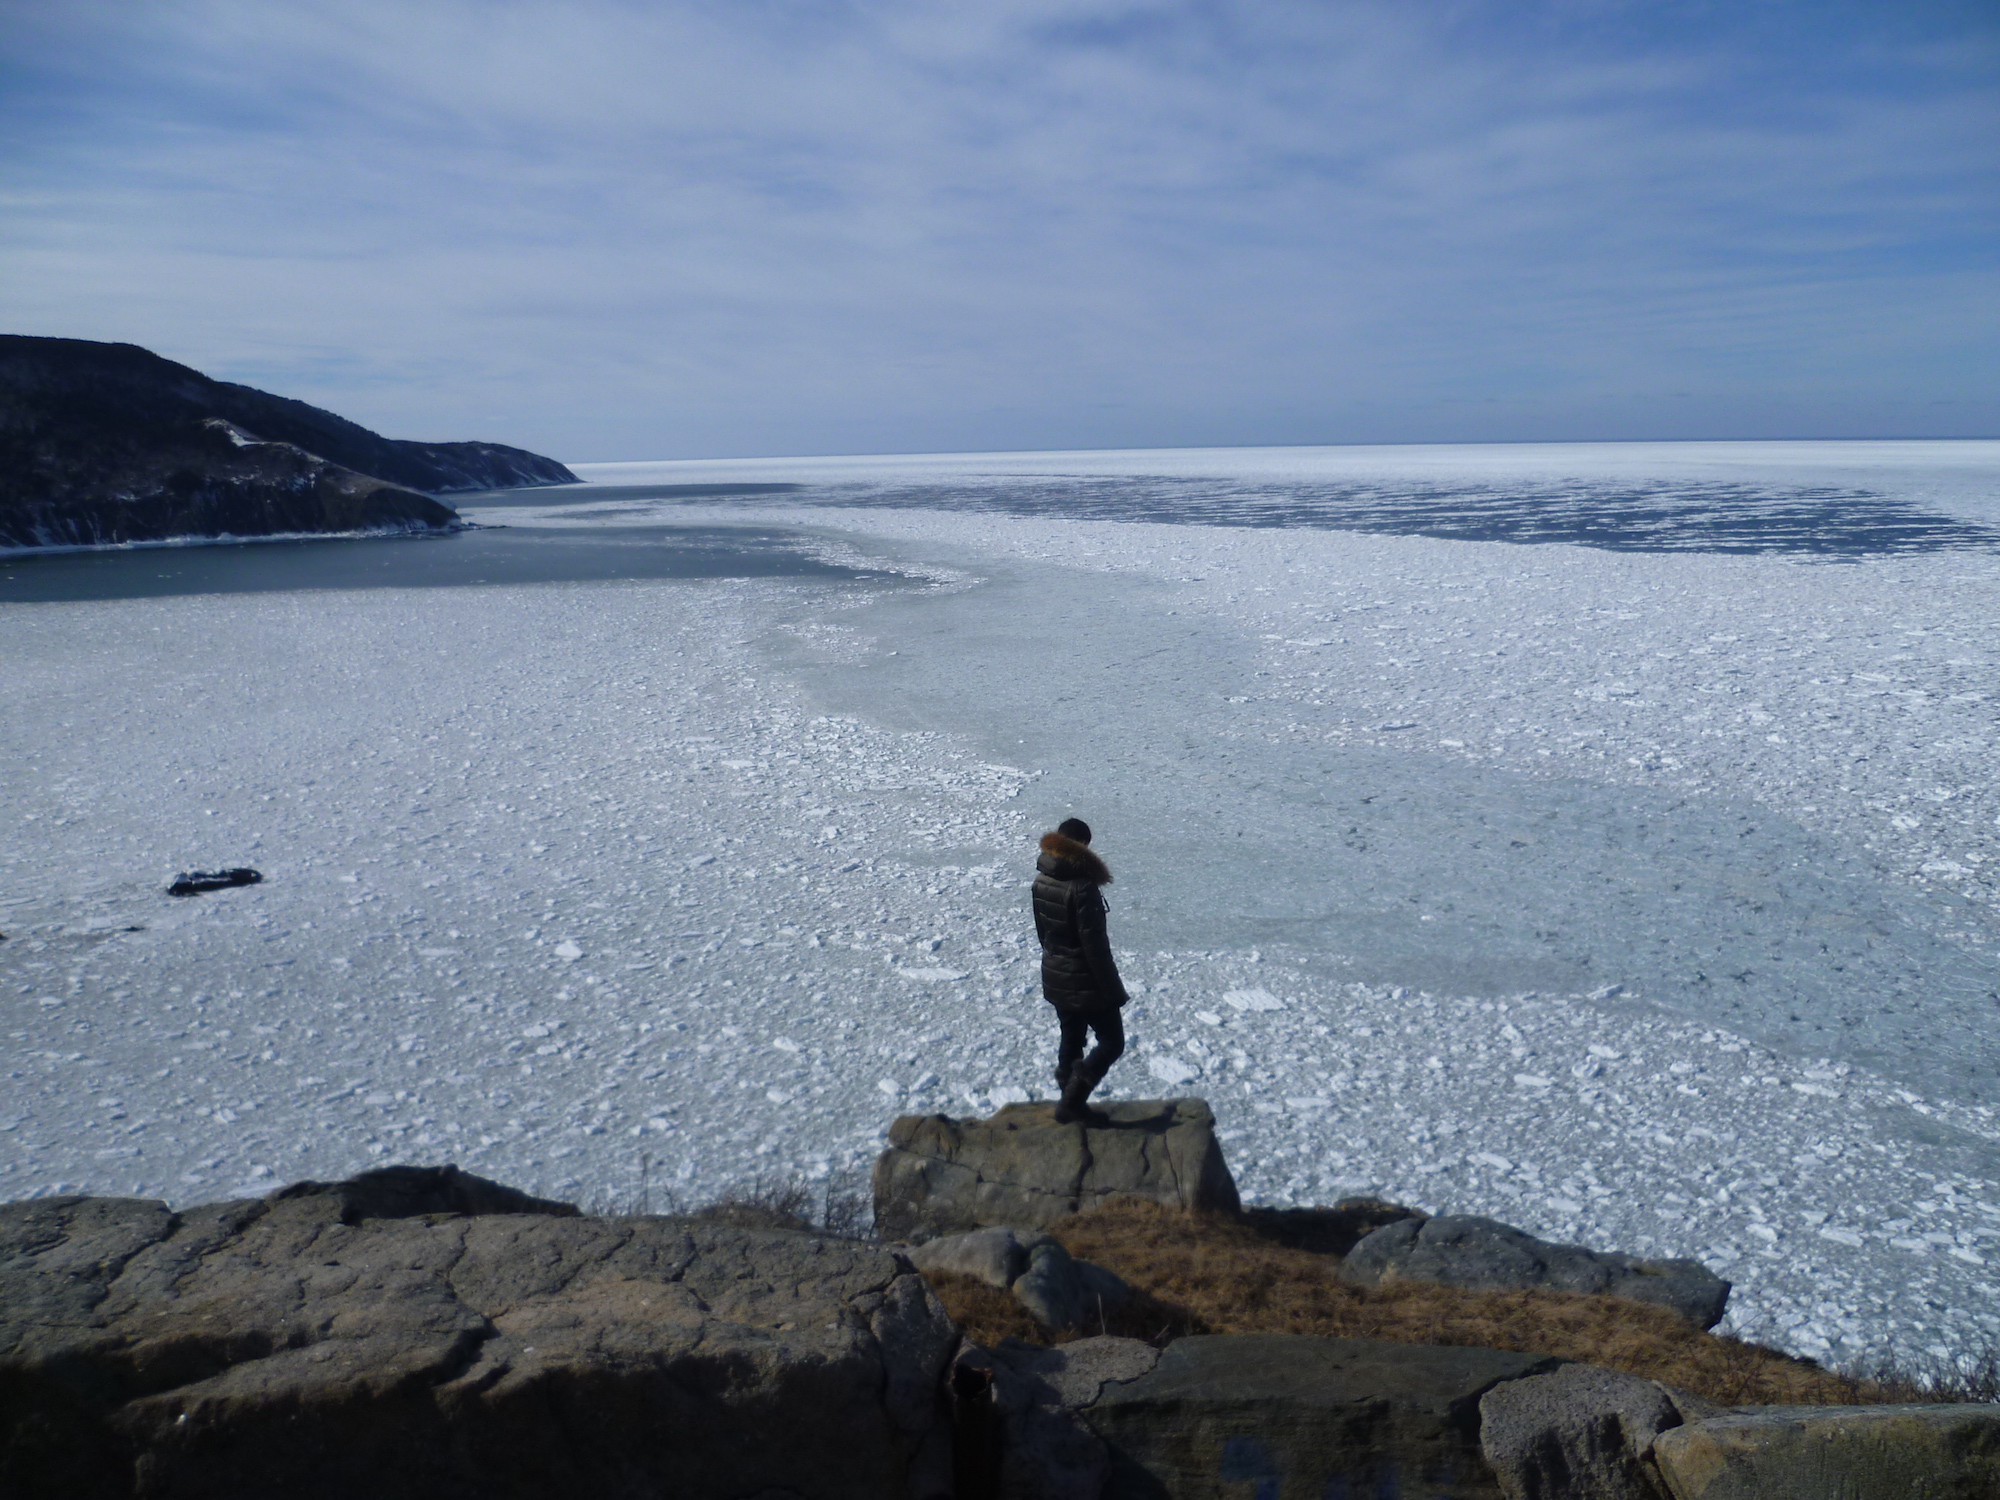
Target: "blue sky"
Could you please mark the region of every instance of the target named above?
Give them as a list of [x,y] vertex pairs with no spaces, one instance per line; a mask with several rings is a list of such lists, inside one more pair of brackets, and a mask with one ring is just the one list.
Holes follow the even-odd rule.
[[1613,3],[1090,3],[1086,0],[724,0],[720,3],[149,0],[0,3],[0,327],[137,342],[213,373],[315,401],[397,436],[509,440],[572,460],[1055,447],[1467,440],[2000,434],[2000,5],[1980,3]]

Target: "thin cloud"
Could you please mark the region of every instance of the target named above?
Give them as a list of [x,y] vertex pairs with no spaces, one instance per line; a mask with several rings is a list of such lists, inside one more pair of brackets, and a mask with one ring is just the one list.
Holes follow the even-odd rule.
[[[1993,242],[2000,121],[1990,72],[1966,65],[2000,30],[1968,10],[1915,8],[1890,29],[1860,13],[1775,5],[1738,24],[1716,7],[1000,4],[350,4],[27,7],[9,49],[0,258],[13,328],[140,341],[208,369],[309,397],[400,434],[502,436],[578,459],[731,453],[1485,437],[1667,435],[1660,423],[1725,419],[1737,436],[1797,424],[2000,423]],[[1645,394],[1693,388],[1709,401],[1690,417]],[[1506,431],[1460,409],[1504,398]]]

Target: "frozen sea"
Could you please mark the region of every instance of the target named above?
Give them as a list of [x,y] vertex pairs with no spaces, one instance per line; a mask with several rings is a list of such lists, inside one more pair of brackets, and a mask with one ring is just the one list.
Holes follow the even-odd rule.
[[[393,1161],[444,1160],[537,1191],[618,1207],[781,1174],[858,1187],[894,1113],[975,1110],[1051,1092],[1053,1027],[1039,996],[1025,893],[1038,832],[1080,813],[1114,870],[1112,935],[1132,987],[1131,1049],[1106,1094],[1210,1098],[1246,1198],[1300,1204],[1366,1191],[1611,1249],[1698,1257],[1737,1284],[1727,1328],[1832,1362],[1956,1357],[2000,1341],[2000,442],[1297,448],[583,465],[587,484],[465,500],[480,529],[450,539],[315,541],[1,559],[0,1005],[6,1009],[0,1196],[135,1192],[185,1204]],[[177,870],[254,864],[264,884],[181,901],[163,894]]]

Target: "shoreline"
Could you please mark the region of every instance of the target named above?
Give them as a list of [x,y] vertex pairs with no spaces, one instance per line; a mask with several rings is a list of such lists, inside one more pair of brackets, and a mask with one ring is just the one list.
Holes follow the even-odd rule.
[[474,522],[458,521],[437,526],[415,523],[402,526],[370,528],[336,532],[289,532],[247,535],[223,533],[212,536],[195,535],[101,543],[67,543],[26,546],[0,547],[0,562],[26,557],[252,545],[266,543],[376,539],[400,537],[423,538],[445,536],[472,529],[494,529]]

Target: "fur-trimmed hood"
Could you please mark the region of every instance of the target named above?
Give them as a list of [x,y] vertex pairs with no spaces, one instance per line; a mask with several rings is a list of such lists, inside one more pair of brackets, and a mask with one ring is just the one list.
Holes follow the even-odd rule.
[[1042,856],[1037,867],[1057,879],[1087,881],[1100,885],[1110,885],[1113,877],[1107,865],[1090,847],[1059,832],[1042,834],[1039,845]]

